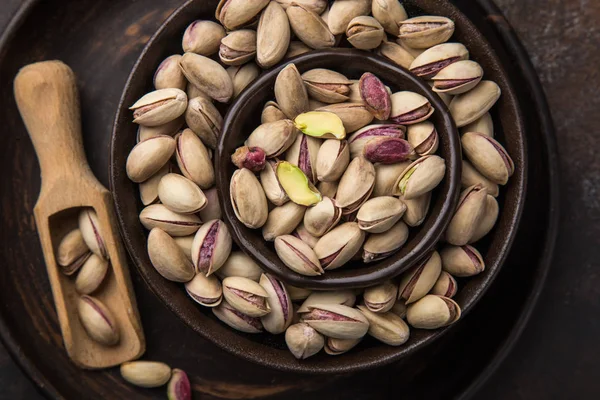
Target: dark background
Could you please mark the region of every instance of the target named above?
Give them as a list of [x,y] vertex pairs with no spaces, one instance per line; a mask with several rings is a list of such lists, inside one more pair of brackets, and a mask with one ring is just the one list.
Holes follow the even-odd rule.
[[[600,6],[599,0],[495,0],[524,43],[539,74],[551,107],[556,127],[561,166],[561,227],[552,267],[545,287],[529,324],[514,349],[490,380],[484,385],[477,397],[484,399],[600,399],[600,155],[599,132],[600,120]],[[0,399],[34,399],[42,398],[0,344]],[[0,0],[0,30],[3,30],[22,0]]]

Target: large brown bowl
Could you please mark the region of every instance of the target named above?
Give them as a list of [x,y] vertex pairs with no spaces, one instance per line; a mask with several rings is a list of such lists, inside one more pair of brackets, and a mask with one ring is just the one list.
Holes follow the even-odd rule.
[[[138,216],[142,207],[136,185],[129,181],[125,172],[125,161],[136,140],[136,128],[131,122],[131,113],[127,108],[145,93],[152,90],[152,76],[159,63],[169,55],[181,52],[180,42],[185,27],[195,19],[213,19],[217,1],[190,0],[169,17],[148,43],[136,64],[126,84],[116,117],[111,145],[111,162],[110,179],[123,239],[137,269],[152,290],[170,310],[195,331],[220,347],[247,360],[282,370],[309,373],[338,373],[362,370],[390,363],[415,352],[447,332],[450,327],[434,331],[412,330],[410,340],[401,347],[390,347],[368,337],[358,346],[344,355],[332,357],[322,353],[299,362],[289,353],[281,336],[243,334],[232,330],[216,319],[209,310],[199,307],[188,298],[181,285],[167,281],[153,269],[146,251],[147,234],[139,222]],[[527,164],[526,159],[526,143],[523,121],[515,94],[494,50],[470,21],[449,2],[436,0],[405,0],[404,4],[411,16],[430,14],[447,16],[455,21],[456,29],[452,40],[462,42],[470,49],[471,57],[483,66],[487,78],[498,83],[503,94],[492,112],[497,138],[503,143],[515,162],[515,173],[498,198],[501,209],[497,225],[486,239],[476,245],[485,259],[486,269],[478,276],[459,282],[459,291],[455,299],[463,309],[463,318],[483,295],[503,264],[514,239],[524,204]]]

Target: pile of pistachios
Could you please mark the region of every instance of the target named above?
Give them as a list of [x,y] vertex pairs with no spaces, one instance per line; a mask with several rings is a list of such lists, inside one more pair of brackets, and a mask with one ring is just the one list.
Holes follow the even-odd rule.
[[[216,21],[198,20],[188,26],[182,38],[183,55],[172,55],[161,63],[154,77],[155,91],[145,95],[131,107],[139,138],[125,165],[129,178],[138,184],[143,205],[139,220],[149,232],[147,249],[153,266],[166,279],[183,283],[191,299],[212,310],[215,316],[234,329],[249,333],[283,334],[290,351],[301,360],[322,350],[334,356],[348,351],[368,335],[390,345],[399,346],[408,340],[409,328],[436,329],[458,321],[462,310],[451,298],[457,293],[457,278],[471,277],[485,270],[484,258],[472,244],[489,234],[499,215],[498,195],[514,171],[513,160],[494,137],[494,125],[489,112],[502,94],[497,84],[483,79],[484,71],[462,43],[451,42],[455,23],[446,17],[421,15],[409,18],[401,2],[393,0],[221,0],[215,13]],[[212,156],[223,126],[222,112],[261,72],[302,53],[334,46],[351,46],[376,53],[427,81],[448,107],[462,134],[463,155],[462,184],[464,189],[441,246],[401,277],[367,289],[317,292],[290,286],[267,274],[252,259],[235,248],[219,207]],[[400,249],[408,235],[408,227],[421,224],[429,209],[430,191],[444,178],[445,161],[437,155],[438,134],[427,118],[435,111],[425,97],[407,91],[393,93],[370,71],[355,81],[335,71],[318,68],[301,74],[291,62],[279,73],[273,99],[264,106],[261,123],[231,159],[239,168],[231,179],[230,198],[238,219],[250,228],[261,228],[264,239],[272,242],[285,265],[304,275],[317,275],[357,258],[369,263]]]

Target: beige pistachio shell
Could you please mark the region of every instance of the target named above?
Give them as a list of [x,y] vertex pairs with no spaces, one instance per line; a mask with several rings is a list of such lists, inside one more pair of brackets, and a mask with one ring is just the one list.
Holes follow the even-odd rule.
[[153,78],[154,86],[157,90],[159,89],[176,88],[185,91],[187,85],[187,81],[179,67],[179,61],[182,55],[172,55],[163,60],[157,69]]
[[158,186],[158,195],[161,202],[163,204],[172,211],[187,214],[192,214],[196,213],[206,206],[207,200],[203,192],[195,183],[181,175],[172,173],[164,175]]
[[257,34],[255,30],[249,29],[240,29],[231,32],[221,40],[219,55],[221,62],[227,65],[241,65],[255,58],[257,45]]
[[158,193],[158,188],[160,181],[163,177],[171,172],[171,163],[167,162],[161,169],[145,181],[140,183],[139,186],[140,198],[144,206],[146,206],[156,202],[159,200]]
[[260,284],[252,280],[241,277],[228,277],[222,280],[223,294],[224,298],[232,307],[245,315],[252,317],[262,317],[270,312],[270,307],[267,301],[268,294]]
[[285,115],[281,110],[278,104],[274,101],[270,101],[265,104],[261,116],[261,125],[270,122],[274,122],[282,120],[287,119]]
[[311,10],[317,14],[322,14],[325,10],[327,8],[328,0],[274,0],[278,3],[285,9],[294,3],[299,4]]
[[338,181],[348,166],[350,159],[350,155],[348,142],[344,140],[328,139],[323,142],[319,149],[316,160],[316,171],[318,180],[331,182]]
[[226,29],[231,31],[250,24],[269,3],[269,0],[254,0],[250,2],[246,0],[221,0],[218,4],[216,10],[215,17]]
[[393,306],[390,311],[391,312],[395,314],[404,319],[406,317],[407,307],[407,306],[404,301],[399,299],[400,300],[397,300]]
[[195,233],[201,225],[200,219],[194,214],[182,214],[171,211],[162,204],[153,204],[143,209],[139,217],[142,224],[146,229],[151,230],[154,228],[159,228],[163,230],[171,236],[187,236]]
[[213,188],[203,191],[207,200],[207,204],[198,214],[202,221],[206,221],[216,219],[222,219],[222,212],[220,206],[217,189],[213,187]]
[[310,311],[302,316],[304,322],[308,324],[325,336],[340,339],[358,339],[364,336],[367,332],[369,328],[369,322],[359,310],[344,305],[336,304],[319,304],[310,307]]
[[353,222],[347,222],[338,226],[320,238],[314,248],[314,251],[324,269],[331,270],[341,267],[349,261],[360,249],[364,242],[366,234],[359,227],[357,223]]
[[296,229],[293,233],[294,236],[300,239],[304,242],[310,246],[308,247],[314,248],[314,247],[318,241],[319,238],[312,235],[306,228],[302,222]]
[[395,185],[400,175],[411,163],[410,161],[393,164],[375,164],[375,183],[372,195],[373,197],[388,196],[393,196]]
[[[428,49],[419,49],[413,48],[409,46],[403,41],[399,39],[397,39],[395,43],[396,43],[401,46],[401,47],[415,58],[419,56],[425,51]],[[410,65],[409,67],[405,68],[409,69]]]
[[195,274],[195,269],[193,265],[171,236],[169,236],[166,232],[159,228],[153,228],[148,237],[147,247],[149,256],[152,264],[157,271],[166,279],[176,282],[187,282],[193,278]]
[[286,11],[292,30],[297,37],[306,45],[314,49],[318,49],[332,47],[335,45],[335,38],[322,18],[313,11],[306,7],[297,3],[289,6]]
[[482,80],[480,83],[468,92],[454,97],[449,107],[450,112],[458,128],[464,127],[480,118],[491,109],[500,97],[501,93],[500,87],[494,82],[487,80]]
[[363,50],[371,50],[377,48],[382,42],[385,37],[385,32],[383,27],[375,18],[368,16],[357,16],[350,21],[346,30],[346,35],[349,43],[354,47]]
[[289,201],[289,197],[281,185],[277,176],[276,171],[277,161],[271,160],[267,160],[265,167],[260,173],[260,181],[266,196],[270,202],[279,207]]
[[422,329],[437,329],[451,324],[457,321],[461,315],[461,310],[457,303],[450,298],[433,295],[427,295],[409,306],[407,312],[407,320],[409,324],[415,328]]
[[365,289],[363,296],[364,303],[367,309],[375,313],[384,313],[390,311],[394,304],[395,304],[398,293],[398,287],[393,281],[386,281],[386,282]]
[[332,198],[335,198],[338,189],[339,183],[339,181],[335,182],[319,182],[319,183],[317,187],[320,193],[324,196]]
[[61,270],[65,275],[70,275],[76,272],[90,256],[90,251],[84,239],[80,229],[74,229],[65,235],[59,244],[56,256],[57,263],[62,267]]
[[292,164],[298,166],[312,183],[317,182],[317,157],[322,141],[319,139],[303,134],[299,134],[294,142],[287,151],[285,159]]
[[318,68],[309,70],[302,74],[302,78],[305,83],[309,96],[314,100],[325,103],[338,103],[348,101],[349,97],[351,81],[342,74],[328,69]]
[[248,86],[260,75],[261,71],[259,67],[254,62],[250,62],[240,66],[230,66],[227,71],[232,81],[233,87],[233,98],[237,98],[244,89]]
[[208,276],[217,271],[225,262],[230,255],[232,244],[232,239],[226,224],[220,220],[213,220],[205,222],[196,234],[192,246],[192,259],[197,272],[206,274]]
[[421,16],[413,18],[407,19],[399,23],[399,40],[403,41],[409,47],[420,49],[426,49],[445,42],[451,37],[454,32],[455,25],[451,19],[440,16]]
[[240,276],[258,282],[263,271],[260,267],[251,257],[240,251],[232,251],[224,264],[216,273],[222,279],[233,276]]
[[311,247],[300,239],[291,235],[284,235],[276,238],[275,241],[275,249],[278,256],[285,265],[292,270],[302,275],[309,276],[315,276],[323,274],[323,270],[317,256]]
[[109,309],[98,299],[87,295],[82,295],[77,302],[77,308],[79,319],[83,327],[90,338],[99,343],[106,346],[115,346],[119,341],[120,337],[119,328],[113,315]]
[[288,18],[286,12],[278,2],[271,1],[261,14],[257,31],[257,63],[263,68],[269,68],[281,61],[285,55],[289,46],[291,33]]
[[[177,133],[180,131],[185,121],[184,115],[183,115],[165,124],[151,127],[147,126],[140,125],[138,128],[137,137],[137,143],[141,142],[154,137],[164,135],[173,137]],[[190,99],[194,97],[188,97]]]
[[189,82],[213,99],[219,102],[226,103],[233,97],[233,85],[231,80],[225,69],[218,63],[210,58],[193,53],[187,52],[182,57],[180,61],[180,67],[183,73]]
[[153,126],[157,126],[165,124],[177,118],[183,114],[186,108],[188,99],[186,93],[180,89],[174,88],[168,88],[166,89],[161,89],[148,93],[141,98],[130,107],[133,112],[134,119],[133,122],[140,125]]
[[402,4],[397,0],[372,0],[371,11],[374,18],[376,18],[383,27],[387,33],[393,36],[398,36],[401,22],[407,19],[407,14]]
[[401,317],[391,312],[379,313],[372,312],[370,309],[363,305],[357,306],[369,322],[369,327],[368,334],[382,342],[391,346],[400,346],[408,341],[410,334],[410,330],[408,326]]
[[358,16],[364,15],[368,15],[371,10],[371,0],[336,0],[331,5],[328,16],[328,25],[330,30],[333,35],[338,35],[345,32],[351,20]]
[[277,157],[283,153],[293,144],[296,139],[298,132],[293,122],[288,119],[272,122],[262,124],[253,131],[244,144],[249,147],[259,147],[263,149],[267,157],[270,158]]
[[344,209],[344,214],[349,214],[359,209],[362,204],[369,198],[373,190],[375,182],[375,169],[373,165],[363,157],[356,157],[350,163],[341,178],[339,184],[335,199],[338,206]]
[[386,231],[392,227],[397,222],[401,219],[406,209],[406,205],[400,200],[391,196],[382,196],[373,198],[364,203],[358,211],[357,218],[359,228],[370,233],[381,233]]
[[265,330],[273,334],[283,333],[289,327],[292,322],[294,312],[292,306],[290,297],[284,284],[280,281],[270,274],[262,274],[259,283],[268,294],[267,303],[271,311],[270,313],[262,317],[261,321]]
[[369,235],[363,246],[362,258],[365,263],[369,263],[383,259],[391,255],[400,249],[404,244],[408,238],[409,232],[407,225],[401,221],[395,224],[391,229],[383,233]]
[[243,224],[252,229],[260,228],[266,223],[268,216],[268,206],[264,190],[256,177],[250,170],[244,168],[235,171],[231,179],[230,186],[230,199],[236,216]]
[[291,234],[302,221],[305,215],[306,207],[297,204],[293,202],[287,202],[281,206],[275,207],[269,212],[267,220],[262,229],[263,238],[267,241],[274,241],[278,236]]
[[299,360],[305,359],[319,352],[324,347],[324,337],[312,327],[305,323],[297,323],[287,328],[285,335],[285,340],[289,350]]
[[192,261],[192,257],[191,252],[193,241],[195,235],[188,235],[190,236],[173,237],[173,238],[184,254],[190,261]]
[[176,139],[176,146],[175,153],[178,166],[184,176],[196,184],[202,189],[207,189],[214,185],[215,179],[213,164],[208,150],[204,144],[196,134],[191,129],[185,129]]
[[[390,60],[399,66],[408,69],[414,61],[415,57],[408,51],[398,44],[394,42],[388,41],[385,38],[377,50],[378,54]],[[378,0],[374,0],[374,2]]]
[[304,301],[297,311],[299,313],[307,313],[311,311],[311,307],[320,304],[338,304],[353,307],[356,301],[356,296],[352,290],[336,290],[334,291],[330,291],[312,292]]
[[96,212],[90,208],[85,208],[81,210],[78,219],[78,225],[84,241],[91,252],[103,258],[108,259],[109,257],[108,251],[104,237],[102,228],[100,225]]
[[457,208],[453,217],[448,226],[446,233],[446,239],[448,243],[460,246],[469,243],[480,223],[486,211],[487,198],[487,190],[479,185],[475,185],[468,188],[464,189],[460,196]]
[[300,41],[291,41],[288,49],[287,52],[284,57],[285,60],[289,59],[308,52],[313,50],[312,49]]
[[487,190],[488,194],[497,197],[499,194],[499,186],[495,183],[491,181],[480,173],[473,166],[469,161],[463,160],[462,163],[461,186],[465,188],[478,184],[482,186]]
[[292,120],[300,114],[308,111],[308,94],[301,76],[296,66],[292,62],[279,72],[275,82],[274,90],[276,101],[280,108],[287,117]]
[[435,127],[430,121],[425,121],[420,123],[408,126],[407,131],[407,140],[413,147],[416,153],[420,156],[435,154],[439,145],[439,136]]
[[452,95],[458,95],[467,92],[475,87],[481,80],[483,76],[483,70],[479,64],[470,60],[462,60],[449,65],[436,74],[432,79],[434,83],[433,90],[436,92],[446,93]]
[[407,225],[413,227],[421,225],[424,221],[427,215],[429,208],[431,200],[431,191],[425,194],[410,200],[401,197],[407,208],[405,214],[404,212],[403,220]]
[[494,127],[493,120],[490,113],[488,111],[479,118],[471,123],[466,125],[460,129],[462,135],[468,132],[477,132],[493,138],[494,136]]
[[[313,292],[309,289],[307,289],[286,284],[286,287],[292,301],[300,301],[305,299]],[[294,309],[297,310],[297,307]]]
[[418,265],[402,275],[398,290],[398,298],[404,300],[407,305],[412,303],[418,300],[424,296],[432,289],[440,275],[442,268],[442,261],[438,251],[434,251],[429,255]]
[[236,330],[247,333],[261,333],[263,328],[260,318],[252,317],[246,315],[233,308],[226,300],[221,302],[217,307],[212,308],[213,314],[224,323]]
[[496,223],[499,213],[499,206],[497,200],[492,196],[488,194],[486,198],[486,207],[485,212],[477,228],[470,239],[469,243],[473,243],[476,242],[488,234],[492,229]]
[[217,277],[213,275],[207,277],[204,273],[197,273],[192,280],[185,284],[185,288],[188,295],[197,303],[206,307],[215,307],[222,303],[223,291],[221,283]]
[[134,182],[138,183],[146,181],[159,171],[168,161],[175,149],[175,141],[171,136],[162,135],[151,138],[139,143],[133,148],[128,157],[126,163],[126,168],[127,176]]
[[205,56],[210,56],[218,52],[221,41],[226,35],[225,29],[218,23],[206,20],[196,20],[187,27],[184,33],[182,41],[182,47],[184,52],[189,52],[199,54]]
[[188,82],[186,92],[188,96],[188,99],[192,99],[197,97],[201,97],[209,101],[213,101],[214,100],[199,88],[192,84],[192,83]]
[[336,114],[342,121],[345,129],[348,134],[356,131],[361,128],[362,128],[371,123],[374,117],[367,109],[365,105],[361,103],[355,103],[345,102],[343,103],[331,104],[317,109],[317,111],[327,111]]
[[452,298],[456,294],[458,286],[456,281],[454,277],[446,271],[442,271],[435,284],[431,290],[430,294]]
[[136,386],[147,388],[153,388],[165,385],[171,377],[172,373],[171,368],[166,364],[160,362],[146,361],[132,361],[121,364],[120,369],[121,376],[128,382]]
[[356,339],[345,339],[327,338],[325,343],[324,350],[328,355],[340,355],[345,353],[349,351],[362,341],[362,338]]
[[337,206],[333,200],[327,197],[323,197],[321,201],[314,206],[307,209],[303,216],[303,224],[307,231],[313,236],[319,238],[335,227],[340,220],[342,215],[342,210]]
[[461,142],[463,147],[464,154],[479,172],[494,183],[504,185],[512,175],[515,169],[514,162],[501,144],[494,139],[481,133],[473,132],[468,132],[462,136]]
[[431,104],[427,98],[417,93],[409,91],[402,91],[391,94],[391,99],[392,107],[390,119],[399,124],[408,125],[415,124],[427,120],[433,113],[435,111]]
[[460,246],[448,245],[442,249],[440,253],[444,270],[454,276],[459,277],[468,277],[476,275],[482,272],[485,268],[485,263],[479,251],[470,245]]
[[411,200],[421,196],[429,192],[439,185],[443,179],[446,171],[445,160],[436,155],[429,155],[420,158],[411,164],[399,177],[395,188],[394,195],[401,195],[403,199]]
[[414,75],[427,79],[433,77],[440,71],[449,65],[455,62],[469,59],[469,54],[468,50],[462,43],[444,43],[432,47],[425,51],[414,60],[409,69]]
[[91,294],[99,288],[103,281],[108,271],[109,265],[108,261],[94,254],[92,254],[83,265],[77,275],[75,282],[75,288],[78,293],[83,294]]

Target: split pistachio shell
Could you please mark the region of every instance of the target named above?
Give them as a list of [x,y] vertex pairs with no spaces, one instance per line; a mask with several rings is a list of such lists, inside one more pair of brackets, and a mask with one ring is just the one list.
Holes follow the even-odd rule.
[[424,79],[428,79],[434,76],[443,69],[449,65],[455,62],[469,59],[469,54],[468,50],[462,43],[443,43],[430,48],[417,57],[414,60],[409,69],[413,74]]
[[278,104],[274,101],[270,101],[265,104],[261,116],[261,125],[269,122],[274,122],[286,119],[285,114],[281,110]]
[[314,248],[314,251],[324,269],[331,270],[341,267],[349,261],[359,251],[365,240],[365,233],[359,227],[357,223],[353,222],[347,222],[338,226],[320,238]]
[[364,104],[360,103],[355,103],[345,102],[325,106],[318,109],[315,111],[327,111],[336,114],[341,119],[346,132],[347,133],[351,133],[369,124],[373,119],[373,115],[369,112]]
[[372,124],[364,127],[351,135],[348,140],[350,148],[351,159],[363,154],[363,150],[366,143],[370,140],[377,137],[390,137],[404,139],[406,130],[405,126],[394,124]]
[[267,301],[268,294],[263,287],[256,282],[246,278],[240,277],[227,277],[222,281],[223,295],[228,304],[245,315],[252,317],[262,317],[270,312],[270,307]]
[[191,385],[189,379],[187,375],[183,370],[177,369],[173,369],[171,378],[168,384],[167,389],[167,394],[168,400],[191,400],[192,392]]
[[304,242],[310,246],[308,247],[314,248],[314,247],[318,241],[319,238],[312,235],[306,228],[303,223],[301,223],[292,234]]
[[269,68],[282,60],[289,46],[290,40],[290,27],[287,15],[281,5],[276,2],[271,1],[261,14],[257,31],[257,62],[263,68]]
[[180,68],[190,83],[192,84],[214,100],[224,103],[228,102],[233,97],[233,84],[226,70],[218,63],[210,58],[193,53],[187,52],[182,56],[180,63]]
[[293,33],[305,44],[314,49],[328,48],[335,46],[335,38],[325,22],[319,15],[305,6],[296,3],[289,6],[286,11]]
[[344,305],[334,304],[319,304],[310,307],[310,311],[302,316],[304,321],[322,334],[328,337],[343,339],[357,339],[363,337],[367,332],[369,328],[369,322],[359,310]]
[[361,342],[362,338],[356,339],[345,339],[327,338],[324,349],[325,352],[330,355],[340,355],[345,353],[349,351]]
[[213,314],[220,320],[232,328],[239,331],[247,333],[260,333],[263,329],[260,318],[247,316],[234,308],[225,300],[220,303],[217,307],[212,308]]
[[316,254],[310,246],[294,236],[290,235],[285,235],[275,238],[275,249],[282,262],[289,268],[302,275],[309,276],[314,276],[323,274],[323,270]]
[[181,116],[185,111],[188,99],[185,92],[176,88],[169,88],[165,89],[160,89],[146,94],[130,107],[133,112],[134,119],[133,122],[141,125],[152,126],[156,126],[165,124]]
[[300,223],[305,215],[306,207],[297,204],[293,202],[287,202],[281,206],[273,208],[269,213],[267,220],[262,229],[263,238],[267,241],[274,241],[276,237],[283,235],[291,234]]
[[391,94],[391,110],[390,119],[399,124],[408,125],[423,122],[431,116],[435,110],[427,98],[417,93],[408,91],[402,91]]
[[420,156],[424,156],[436,153],[439,145],[439,136],[435,127],[430,121],[425,121],[420,123],[408,126],[407,133],[407,140],[413,147],[416,153]]
[[409,324],[415,328],[422,329],[437,329],[451,324],[457,321],[461,315],[461,310],[457,303],[450,298],[433,295],[427,295],[409,306],[407,312],[407,320]]
[[488,194],[497,197],[499,194],[499,188],[497,184],[491,181],[480,173],[474,168],[470,162],[463,160],[462,164],[461,187],[466,188],[478,184],[482,186],[487,190]]
[[201,225],[200,219],[194,214],[182,214],[171,211],[162,204],[153,204],[143,209],[139,217],[142,224],[146,229],[151,230],[154,228],[159,228],[163,230],[171,236],[187,236],[195,233]]
[[165,124],[151,127],[141,125],[138,127],[137,140],[138,143],[154,137],[164,135],[173,137],[177,133],[180,131],[185,121],[184,115],[183,115]]
[[485,268],[485,264],[481,255],[475,248],[469,245],[459,246],[448,245],[441,250],[441,258],[444,271],[445,271],[457,277],[468,277],[476,275],[482,272]]
[[61,267],[62,272],[67,275],[71,275],[77,271],[85,262],[90,256],[90,251],[83,237],[80,229],[74,229],[65,235],[58,246],[56,258],[57,262]]
[[343,208],[344,214],[349,214],[359,209],[362,204],[369,198],[373,190],[375,181],[375,169],[373,165],[363,157],[356,157],[350,163],[348,167],[342,176],[339,184],[335,199],[339,207]]
[[215,15],[216,19],[228,30],[234,30],[249,24],[252,20],[256,18],[259,14],[268,4],[270,0],[255,0],[251,2],[244,0],[221,0],[217,7]]
[[168,161],[160,170],[151,177],[145,181],[139,184],[140,198],[144,206],[146,206],[156,202],[159,200],[158,193],[158,188],[160,181],[163,177],[171,172],[171,165]]
[[398,294],[398,299],[404,299],[407,305],[412,303],[418,300],[424,296],[432,289],[440,275],[442,268],[442,261],[438,251],[434,251],[415,267],[403,274],[399,285]]
[[489,112],[487,112],[478,119],[469,124],[466,125],[460,129],[462,135],[468,132],[477,132],[493,138],[494,136],[494,126],[492,118]]
[[144,361],[132,361],[121,364],[120,369],[121,376],[128,382],[139,387],[149,388],[160,387],[167,383],[171,377],[172,373],[171,368],[166,364],[160,362]]
[[217,189],[213,187],[213,188],[203,191],[207,200],[207,204],[198,214],[202,221],[206,221],[216,219],[222,219],[222,212],[220,207]]
[[399,250],[404,244],[408,238],[409,231],[407,225],[403,222],[398,222],[389,230],[383,233],[371,234],[365,242],[363,248],[362,258],[365,263],[377,261],[387,257]]
[[246,146],[251,147],[261,147],[265,153],[267,158],[277,157],[283,153],[293,144],[296,139],[298,132],[293,122],[287,118],[283,120],[275,121],[262,124],[255,129],[248,138],[245,143]]
[[80,213],[78,219],[79,229],[86,244],[90,251],[99,256],[105,259],[109,258],[108,252],[104,238],[103,231],[100,226],[96,212],[90,208],[85,208]]
[[395,303],[398,292],[398,286],[391,281],[387,281],[383,283],[375,286],[373,286],[365,289],[363,296],[364,303],[367,309],[375,313],[384,313],[390,311]]
[[500,97],[501,93],[500,87],[494,82],[487,80],[482,80],[480,83],[468,92],[454,97],[449,107],[450,112],[458,128],[464,127],[480,118],[491,109]]
[[184,91],[187,85],[187,81],[184,76],[179,67],[179,61],[182,55],[173,55],[166,58],[158,67],[153,79],[155,89],[177,88]]
[[250,257],[241,251],[232,251],[224,264],[216,273],[220,278],[224,278],[232,276],[238,276],[250,279],[257,282],[259,281],[260,277],[263,272],[259,265]]
[[218,139],[221,134],[223,124],[223,120],[221,115],[211,101],[201,97],[197,97],[189,101],[185,115],[185,119],[188,126],[203,142],[206,145],[215,150]]
[[444,177],[446,169],[445,162],[441,157],[434,155],[428,155],[420,158],[414,162],[399,176],[395,190],[394,195],[401,195],[403,199],[411,200],[423,195],[437,187]]
[[338,103],[348,101],[348,96],[352,82],[341,73],[327,69],[318,68],[309,70],[302,74],[302,78],[306,86],[309,96],[314,99],[324,103]]
[[412,163],[409,161],[399,163],[391,164],[376,164],[375,167],[376,174],[375,175],[375,183],[372,195],[373,197],[388,196],[392,196],[394,192],[394,188],[399,175]]
[[306,135],[318,138],[334,138],[340,140],[344,139],[346,134],[346,130],[342,120],[339,116],[332,112],[318,111],[311,111],[300,114],[295,118],[294,122],[297,128]]
[[301,76],[295,64],[291,63],[280,71],[275,81],[274,90],[276,101],[282,111],[288,118],[293,120],[300,114],[308,111],[308,94]]
[[277,176],[276,171],[278,162],[273,160],[267,160],[265,167],[260,173],[260,181],[266,196],[270,202],[279,207],[289,201],[289,197],[281,185]]
[[401,219],[406,209],[406,205],[400,200],[391,196],[383,196],[373,198],[364,203],[359,210],[357,215],[357,219],[360,229],[370,233],[381,233],[386,231],[392,227],[397,222]]
[[80,322],[87,333],[94,341],[106,346],[112,346],[118,343],[120,338],[118,326],[113,315],[107,307],[98,299],[87,295],[83,295],[78,299],[77,308]]
[[405,204],[407,208],[405,214],[404,212],[403,220],[407,225],[413,227],[421,225],[424,221],[427,215],[429,208],[431,200],[431,192],[427,193],[413,199],[408,200],[404,198],[401,198]]
[[449,243],[460,246],[469,243],[480,223],[486,211],[487,198],[487,190],[479,185],[475,185],[465,189],[461,193],[457,207],[454,215],[448,226],[446,233],[446,239]]
[[189,129],[185,129],[176,139],[176,144],[175,153],[178,166],[184,176],[196,184],[202,189],[207,189],[214,185],[215,179],[213,164],[207,148],[196,134]]
[[279,182],[289,197],[294,203],[305,206],[311,206],[318,203],[322,198],[321,194],[320,194],[301,169],[290,163],[285,161],[277,163],[276,172]]
[[350,159],[350,155],[348,142],[345,140],[340,140],[330,139],[324,141],[320,147],[316,159],[316,171],[318,180],[331,182],[338,181],[348,166]]
[[483,175],[494,183],[504,185],[513,174],[515,168],[512,159],[502,145],[494,139],[481,133],[473,132],[468,132],[462,136],[461,142],[466,156],[476,169]]
[[196,302],[206,307],[216,307],[222,302],[223,292],[221,283],[218,278],[213,275],[207,277],[204,273],[197,273],[192,280],[186,283],[185,286],[186,291],[191,298]]
[[307,313],[311,311],[311,307],[320,304],[338,304],[353,307],[356,301],[356,296],[352,290],[337,290],[335,291],[330,291],[312,292],[305,300],[297,311],[299,313]]
[[264,225],[268,217],[268,206],[265,194],[261,185],[257,178],[250,170],[245,168],[236,170],[232,176],[230,184],[230,197],[232,206],[236,216],[243,224],[252,229],[260,228]]
[[489,233],[495,225],[498,218],[499,210],[499,206],[497,200],[492,196],[488,194],[486,198],[486,207],[485,212],[478,226],[470,240],[469,243],[473,243],[478,241]]
[[316,237],[321,237],[335,227],[341,218],[342,212],[340,208],[328,197],[324,197],[321,201],[314,206],[306,210],[303,216],[304,220],[303,224],[307,231],[312,235]]
[[381,43],[385,37],[385,33],[384,29],[381,25],[375,18],[368,16],[357,16],[350,21],[346,30],[346,35],[350,44],[358,49],[369,50],[377,48]]
[[159,171],[168,161],[175,149],[176,144],[173,138],[165,135],[161,135],[148,139],[137,144],[132,150],[127,158],[126,167],[127,174],[130,180],[137,183],[146,181]]
[[391,102],[390,95],[382,81],[373,74],[367,72],[362,75],[359,81],[359,90],[361,98],[367,109],[377,120],[386,120],[389,118],[391,111]]
[[321,196],[326,196],[334,199],[338,189],[339,181],[336,182],[319,182],[318,187],[319,192],[323,195]]
[[406,317],[407,307],[407,306],[403,300],[397,300],[390,311],[391,312],[395,314],[404,319]]
[[75,288],[78,293],[83,294],[90,294],[98,289],[102,283],[107,273],[109,265],[108,266],[108,261],[94,254],[92,254],[86,261],[81,268],[75,281]]
[[262,288],[268,293],[267,302],[271,312],[260,319],[265,330],[273,334],[283,333],[292,323],[293,311],[291,300],[284,284],[280,281],[270,274],[262,274],[259,282]]
[[454,297],[457,291],[457,283],[454,277],[446,271],[442,271],[430,293],[435,295],[442,296],[450,298]]
[[400,346],[408,341],[410,334],[410,329],[404,320],[396,314],[390,312],[380,313],[376,313],[370,310],[368,307],[362,305],[358,307],[369,322],[368,334],[380,341],[391,346]]
[[158,195],[161,202],[172,211],[187,214],[192,214],[198,212],[205,206],[207,201],[205,195],[195,183],[180,175],[171,173],[164,176],[161,180],[158,187]]
[[317,182],[317,171],[316,167],[317,157],[321,144],[321,140],[305,135],[298,135],[295,141],[286,153],[286,160],[300,168],[312,183]]
[[302,5],[307,8],[311,10],[317,14],[322,14],[327,7],[328,0],[274,0],[278,3],[285,9],[286,9],[294,3]]
[[483,76],[483,70],[479,64],[470,60],[463,60],[451,64],[436,74],[432,79],[434,83],[433,91],[455,95],[465,93],[475,87],[481,80]]
[[356,17],[363,15],[368,15],[371,10],[371,0],[337,0],[332,3],[329,11],[328,20],[328,25],[330,30],[333,35],[338,35],[344,33],[350,22]]
[[312,327],[305,323],[297,323],[287,328],[285,335],[285,340],[289,350],[299,360],[305,359],[319,352],[324,347],[324,337]]
[[451,37],[454,32],[455,26],[453,21],[448,18],[440,16],[420,16],[413,18],[407,19],[399,23],[399,40],[403,41],[410,47],[420,49],[426,49],[445,42]]
[[183,51],[199,54],[205,56],[210,56],[217,53],[222,39],[227,35],[222,25],[212,21],[204,20],[196,20],[187,27],[184,33],[182,44]]
[[398,36],[401,22],[407,19],[407,14],[402,4],[397,0],[373,0],[372,3],[371,10],[373,17],[377,19],[383,27],[387,33],[394,36]]
[[306,53],[313,50],[301,41],[291,41],[288,49],[286,55],[285,53],[284,59],[289,59],[305,53]]
[[212,220],[204,223],[196,233],[192,247],[192,259],[197,271],[205,274],[208,276],[217,271],[225,262],[230,255],[232,244],[232,239],[228,229],[224,222],[219,220]]
[[298,301],[306,299],[312,292],[311,290],[290,285],[286,285],[286,287],[292,301]]
[[256,31],[249,29],[240,29],[231,32],[221,40],[221,43],[219,51],[219,57],[222,62],[227,65],[241,65],[253,59],[256,55],[257,39],[257,35]]
[[171,281],[180,282],[187,282],[193,278],[195,273],[194,267],[174,239],[165,232],[159,228],[153,228],[150,232],[147,245],[148,253],[152,264],[157,271],[165,278]]
[[[415,58],[410,52],[405,49],[400,45],[394,42],[388,41],[385,38],[377,51],[380,55],[390,60],[399,66],[408,69],[413,62]],[[374,2],[378,0],[374,0]],[[398,1],[392,0],[396,2]]]

